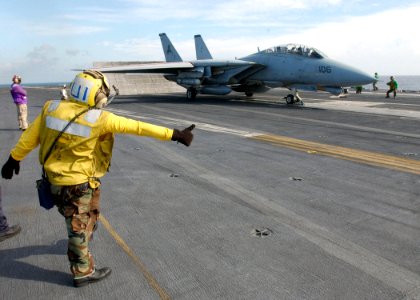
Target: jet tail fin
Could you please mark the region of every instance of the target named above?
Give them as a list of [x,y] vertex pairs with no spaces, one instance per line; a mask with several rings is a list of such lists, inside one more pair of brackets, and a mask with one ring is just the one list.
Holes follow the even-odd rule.
[[212,59],[212,56],[209,51],[204,41],[201,36],[202,35],[195,35],[194,38],[195,42],[196,56],[197,60],[208,59]]
[[163,50],[165,57],[166,62],[180,62],[184,61],[182,59],[174,47],[169,39],[165,33],[161,33],[159,34],[161,41]]

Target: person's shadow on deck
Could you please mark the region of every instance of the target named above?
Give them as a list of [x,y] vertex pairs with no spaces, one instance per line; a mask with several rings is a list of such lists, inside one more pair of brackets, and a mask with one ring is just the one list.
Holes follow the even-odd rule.
[[0,277],[5,277],[23,280],[32,280],[53,283],[58,285],[69,286],[72,282],[72,278],[71,273],[49,270],[19,260],[27,257],[37,255],[61,255],[65,256],[67,249],[67,240],[63,239],[56,242],[55,244],[49,245],[28,246],[17,248],[0,250]]

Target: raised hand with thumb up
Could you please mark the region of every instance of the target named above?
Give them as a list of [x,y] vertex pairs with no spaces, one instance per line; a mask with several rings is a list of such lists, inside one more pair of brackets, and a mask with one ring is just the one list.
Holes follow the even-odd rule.
[[186,128],[181,131],[177,129],[174,129],[172,138],[171,139],[171,140],[176,141],[185,145],[186,146],[190,146],[191,142],[192,142],[193,138],[192,130],[195,128],[195,124],[192,124],[192,125]]

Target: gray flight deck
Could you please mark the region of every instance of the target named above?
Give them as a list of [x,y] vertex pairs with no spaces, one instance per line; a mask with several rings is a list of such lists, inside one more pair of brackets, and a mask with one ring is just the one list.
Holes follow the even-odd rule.
[[[63,219],[56,210],[46,211],[38,206],[34,182],[41,175],[36,150],[22,162],[20,174],[9,181],[1,180],[4,209],[11,224],[20,223],[22,231],[18,236],[0,243],[0,299],[323,299],[366,299],[395,300],[420,299],[420,94],[399,94],[396,100],[384,98],[384,92],[355,94],[351,92],[346,98],[335,98],[325,93],[302,93],[306,106],[286,106],[282,98],[288,91],[280,90],[250,98],[237,94],[216,97],[198,95],[195,102],[186,102],[184,91],[171,94],[123,96],[113,102],[109,110],[120,115],[170,127],[183,128],[195,122],[195,138],[191,147],[134,136],[117,135],[110,173],[102,180],[102,221],[90,247],[98,267],[110,266],[112,275],[104,281],[78,289],[73,287],[66,255],[66,231]],[[8,89],[1,89],[0,115],[1,165],[5,162],[20,133],[17,129],[16,113]],[[29,88],[29,119],[33,120],[46,100],[59,97],[59,87],[52,89]]]

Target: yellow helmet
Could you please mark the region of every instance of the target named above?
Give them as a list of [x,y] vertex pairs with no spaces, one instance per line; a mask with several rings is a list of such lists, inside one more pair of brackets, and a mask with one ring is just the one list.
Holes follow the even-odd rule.
[[90,107],[94,107],[99,101],[109,96],[110,92],[109,84],[106,78],[101,72],[94,70],[86,70],[81,73],[77,75],[73,81],[70,86],[70,100],[77,102]]

